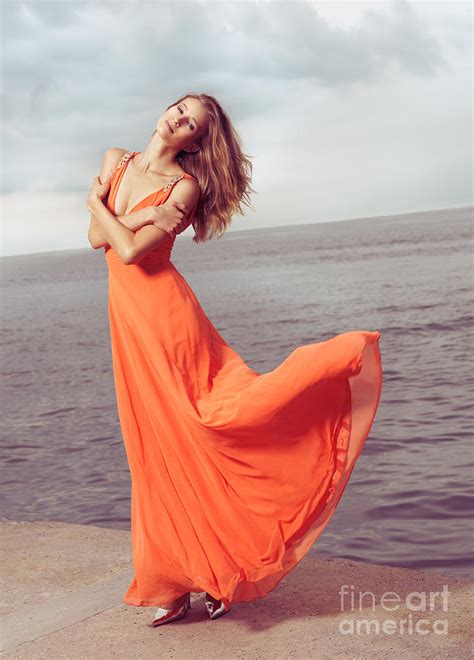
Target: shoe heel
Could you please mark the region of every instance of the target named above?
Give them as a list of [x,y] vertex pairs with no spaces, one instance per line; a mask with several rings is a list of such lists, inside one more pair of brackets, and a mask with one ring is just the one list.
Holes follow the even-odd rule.
[[208,593],[206,591],[205,599],[205,603],[208,614],[210,619],[214,620],[225,614],[231,610],[231,607],[226,607],[222,601],[216,599]]
[[186,607],[187,609],[191,609],[191,604],[190,591],[187,595],[186,600]]

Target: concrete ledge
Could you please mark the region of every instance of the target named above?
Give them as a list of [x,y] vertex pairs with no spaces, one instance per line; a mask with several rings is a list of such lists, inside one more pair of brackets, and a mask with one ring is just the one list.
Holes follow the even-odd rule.
[[[202,594],[192,594],[192,608],[184,620],[154,629],[147,627],[155,608],[138,608],[125,605],[121,599],[133,575],[130,552],[130,532],[58,522],[15,522],[2,519],[2,658],[86,659],[211,658],[293,658],[310,659],[399,658],[402,653],[404,660],[426,658],[471,658],[470,639],[470,622],[474,582],[437,573],[382,566],[340,559],[307,557],[264,598],[250,603],[235,603],[232,612],[215,621],[208,620]],[[340,590],[343,585],[358,598],[360,592],[371,592],[375,600],[374,610],[367,596],[362,610],[352,610],[348,596],[342,612]],[[442,592],[448,588],[447,611],[443,611],[441,593],[434,597],[434,609],[429,612],[429,592]],[[394,600],[385,609],[381,600],[385,592],[394,592],[399,598],[397,610],[393,610]],[[425,610],[414,611],[424,593],[428,599]],[[413,629],[399,627],[401,619],[412,623]],[[422,592],[407,602],[406,598],[411,592]],[[425,619],[421,633],[414,625]],[[369,629],[362,625],[367,619],[373,623]],[[436,633],[436,621],[444,622]],[[356,627],[352,634],[349,627],[351,622]]]

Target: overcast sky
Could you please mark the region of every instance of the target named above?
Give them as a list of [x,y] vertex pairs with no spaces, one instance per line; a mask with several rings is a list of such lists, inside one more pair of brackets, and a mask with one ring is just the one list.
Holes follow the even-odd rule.
[[170,103],[186,92],[203,92],[216,96],[232,118],[246,153],[254,157],[253,210],[234,217],[230,231],[258,227],[332,221],[472,204],[472,6],[470,2],[378,1],[366,2],[256,1],[79,1],[2,1],[2,255],[86,247],[89,216],[85,203],[94,176],[99,173],[104,150],[111,146],[140,151],[146,147],[159,116]]

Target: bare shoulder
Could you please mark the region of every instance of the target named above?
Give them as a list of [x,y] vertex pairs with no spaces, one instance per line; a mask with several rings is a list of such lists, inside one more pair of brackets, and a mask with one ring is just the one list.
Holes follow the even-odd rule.
[[116,147],[110,147],[105,151],[104,158],[104,162],[114,168],[116,164],[117,164],[124,154],[128,153],[127,149]]
[[100,176],[101,181],[103,181],[111,174],[118,164],[123,155],[128,152],[128,150],[116,147],[111,147],[104,152],[103,159],[102,167],[101,171]]
[[175,184],[170,194],[168,199],[186,203],[190,208],[198,201],[200,194],[200,188],[198,182],[193,178],[189,177],[185,177]]
[[185,204],[185,213],[182,220],[179,229],[175,229],[175,235],[182,233],[189,225],[193,219],[197,209],[200,197],[200,187],[198,183],[194,178],[186,177],[176,183],[169,196],[168,200],[174,201]]

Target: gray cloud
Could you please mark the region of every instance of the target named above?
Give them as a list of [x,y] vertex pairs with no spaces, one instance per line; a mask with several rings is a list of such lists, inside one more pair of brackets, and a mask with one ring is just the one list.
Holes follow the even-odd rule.
[[[76,210],[73,246],[83,234],[84,199],[107,147],[114,146],[139,150],[145,146],[164,107],[186,92],[204,92],[217,96],[233,119],[247,153],[255,157],[254,182],[259,226],[292,222],[284,208],[285,196],[298,217],[310,217],[316,207],[320,219],[400,212],[409,204],[408,210],[469,202],[471,170],[472,19],[470,2],[359,2],[253,1],[94,2],[4,1],[2,7],[2,119],[3,207],[16,221],[7,220],[9,236],[19,246],[21,225],[28,232],[37,194],[43,219],[51,207],[51,227],[65,226],[57,216],[63,204]],[[28,217],[20,221],[25,191],[28,195]]]
[[[347,30],[329,23],[310,2],[102,2],[19,2],[6,2],[3,9],[4,72],[3,119],[3,143],[7,152],[18,154],[3,180],[3,192],[21,189],[31,167],[41,158],[50,183],[48,190],[77,190],[78,182],[73,162],[89,165],[105,147],[127,134],[135,141],[150,130],[167,103],[187,91],[206,91],[219,97],[237,121],[259,116],[273,107],[299,80],[315,87],[334,88],[379,79],[393,62],[416,76],[432,76],[445,64],[439,42],[408,1],[377,5],[361,15],[359,24]],[[466,44],[464,25],[451,21],[452,37],[461,49]],[[66,168],[57,167],[58,159],[67,162]]]

